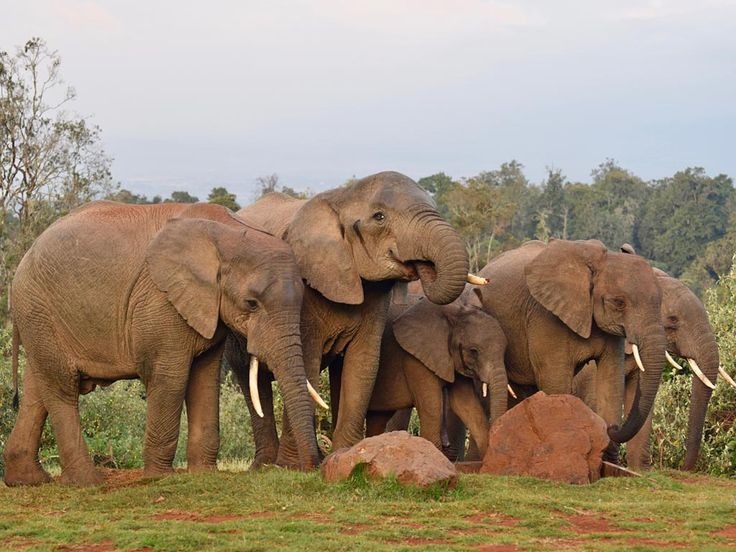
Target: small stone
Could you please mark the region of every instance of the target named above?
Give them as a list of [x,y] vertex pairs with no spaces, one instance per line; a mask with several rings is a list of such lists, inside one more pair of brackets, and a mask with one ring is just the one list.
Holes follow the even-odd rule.
[[605,421],[591,410],[579,399],[571,395],[548,395],[543,392],[538,392],[508,411],[495,422],[489,432],[489,444],[480,472],[503,475],[524,475],[576,484],[592,483],[600,478],[603,452],[609,443]]
[[411,484],[421,487],[426,487],[438,482],[445,482],[450,489],[457,483],[458,474],[453,464],[430,442],[425,439],[413,436],[405,431],[395,431],[364,439],[352,447],[338,450],[329,455],[322,463],[321,471],[325,481],[338,481],[348,479],[358,465],[367,465],[366,475],[371,478],[386,478],[393,475],[402,484]]

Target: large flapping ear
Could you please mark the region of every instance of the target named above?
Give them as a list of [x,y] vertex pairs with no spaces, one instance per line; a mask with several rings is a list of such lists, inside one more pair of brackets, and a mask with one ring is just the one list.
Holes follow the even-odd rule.
[[146,260],[151,278],[157,287],[166,294],[168,300],[193,329],[207,339],[213,338],[219,319],[220,289],[219,279],[220,263],[215,238],[219,226],[225,228],[221,223],[202,219],[170,219],[162,228],[149,245],[146,252]]
[[291,246],[296,258],[302,277],[306,279],[307,283],[331,301],[348,304],[361,304],[363,300],[362,281],[355,265],[350,246],[344,237],[344,232],[338,214],[324,198],[314,198],[303,205],[297,213],[289,226],[286,239]]
[[604,245],[596,240],[580,241],[552,240],[547,246],[525,269],[527,286],[534,299],[564,322],[568,327],[583,338],[590,337],[593,315],[592,292],[593,274],[605,257],[607,251]]
[[403,349],[416,358],[436,375],[446,382],[453,382],[455,377],[453,360],[449,351],[450,333],[450,325],[443,312],[442,307],[424,299],[408,309],[393,322],[393,330],[396,340]]

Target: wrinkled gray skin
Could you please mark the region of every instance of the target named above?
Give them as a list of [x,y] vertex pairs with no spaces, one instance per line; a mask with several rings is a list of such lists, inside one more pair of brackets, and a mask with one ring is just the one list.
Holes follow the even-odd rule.
[[[664,325],[668,352],[679,357],[694,359],[708,379],[715,384],[718,375],[719,355],[715,338],[704,306],[698,297],[680,281],[655,268],[658,283],[662,293],[661,320]],[[693,470],[699,454],[705,417],[712,390],[693,375],[685,460],[682,469]],[[627,465],[634,469],[647,469],[651,464],[650,443],[652,424],[651,411],[645,425],[627,445]],[[592,407],[595,403],[595,364],[589,364],[574,378],[575,393]],[[642,375],[635,362],[631,349],[627,346],[626,363],[625,403],[626,412],[630,409],[638,382]]]
[[446,390],[450,407],[456,412],[467,427],[482,453],[486,451],[489,425],[488,417],[474,388],[474,382],[488,383],[493,407],[492,421],[506,411],[506,390],[507,380],[504,359],[506,339],[498,323],[481,309],[456,302],[442,307],[423,300],[410,307],[392,306],[381,346],[381,361],[366,420],[367,437],[385,432],[387,422],[397,410],[416,406],[421,424],[421,435],[442,451],[443,395]]
[[[335,359],[342,364],[340,383],[332,386],[339,390],[332,402],[333,411],[339,411],[333,434],[333,449],[350,446],[362,439],[365,416],[377,372],[381,338],[394,282],[419,278],[428,299],[439,304],[451,303],[462,292],[467,277],[468,259],[463,240],[440,216],[429,196],[408,177],[394,172],[384,172],[361,179],[344,187],[322,193],[309,200],[296,200],[282,194],[269,194],[237,213],[243,219],[285,240],[292,248],[307,285],[302,312],[302,337],[305,367],[310,382],[317,388],[320,368]],[[259,389],[265,417],[251,416],[256,444],[255,467],[268,463],[294,467],[296,458],[290,416],[286,415],[280,442],[277,436],[268,379],[259,375]],[[228,357],[249,402],[248,383],[242,369],[246,364],[234,349]]]
[[11,317],[28,356],[19,416],[5,448],[5,482],[9,485],[40,484],[50,479],[37,460],[41,432],[48,413],[59,449],[63,482],[87,486],[101,482],[83,440],[78,409],[79,395],[121,379],[141,378],[146,388],[147,410],[143,458],[146,477],[171,473],[183,403],[187,405],[189,432],[187,455],[190,470],[214,469],[219,445],[219,365],[226,334],[233,332],[246,341],[248,351],[266,360],[273,367],[285,397],[286,411],[302,422],[296,429],[306,462],[316,463],[319,459],[311,415],[313,410],[306,386],[299,331],[303,286],[293,255],[282,241],[246,226],[223,207],[206,204],[123,205],[112,202],[95,202],[76,210],[52,225],[39,237],[21,261],[13,281]]
[[[650,412],[659,385],[664,359],[665,334],[660,321],[661,294],[653,271],[645,260],[635,255],[608,251],[602,243],[595,240],[577,242],[553,239],[549,244],[533,241],[493,259],[479,274],[489,279],[489,284],[473,290],[479,297],[484,309],[498,320],[508,340],[506,363],[510,383],[533,386],[548,393],[571,393],[574,373],[592,359],[598,363],[598,375],[596,387],[597,411],[607,423],[609,436],[614,443],[626,442],[640,430]],[[646,371],[638,385],[628,416],[621,427],[624,388],[624,338],[638,345]],[[610,446],[607,458],[616,460],[616,446]]]

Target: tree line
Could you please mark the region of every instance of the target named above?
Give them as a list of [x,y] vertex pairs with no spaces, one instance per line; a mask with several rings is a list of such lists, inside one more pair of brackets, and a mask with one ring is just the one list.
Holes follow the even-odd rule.
[[[592,171],[590,182],[571,182],[560,169],[548,169],[542,181],[534,184],[525,176],[523,164],[513,160],[468,178],[453,178],[442,172],[418,179],[418,183],[432,196],[439,210],[466,239],[473,271],[477,270],[498,254],[531,239],[599,239],[612,250],[627,242],[657,266],[682,279],[699,295],[729,271],[736,248],[736,206],[732,179],[725,175],[710,176],[700,167],[685,168],[669,177],[647,182],[609,158]],[[41,39],[34,38],[11,53],[0,51],[0,322],[6,318],[8,289],[17,263],[32,242],[48,225],[77,206],[92,199],[105,198],[128,203],[197,202],[199,198],[184,190],[173,192],[167,199],[136,194],[113,183],[110,157],[102,147],[101,130],[87,118],[69,110],[77,95],[60,77],[61,57]],[[314,194],[309,190],[299,191],[281,182],[276,173],[257,178],[254,198],[275,190],[302,199]],[[213,188],[205,200],[237,210],[236,194],[219,185]]]

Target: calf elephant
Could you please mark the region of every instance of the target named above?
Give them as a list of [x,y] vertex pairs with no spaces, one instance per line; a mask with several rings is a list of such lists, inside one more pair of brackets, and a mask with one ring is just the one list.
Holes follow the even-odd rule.
[[[552,240],[548,243],[529,242],[492,260],[479,274],[489,279],[489,284],[474,290],[485,310],[498,320],[508,340],[506,363],[510,382],[534,386],[548,393],[571,393],[574,373],[592,359],[599,365],[596,391],[598,412],[609,425],[608,434],[614,443],[626,442],[640,430],[650,412],[658,387],[664,362],[665,335],[660,320],[661,293],[653,271],[645,260],[635,255],[607,251],[602,243],[594,240],[582,241]],[[635,345],[645,368],[625,422],[620,426],[624,396],[624,338]],[[614,461],[617,449],[612,445],[607,456]]]
[[100,475],[95,471],[82,436],[78,406],[78,395],[120,379],[140,378],[146,387],[147,407],[144,449],[144,474],[154,476],[170,472],[177,444],[181,410],[186,401],[189,429],[187,456],[190,470],[213,468],[219,445],[218,399],[220,358],[226,335],[231,331],[247,342],[247,352],[271,365],[284,394],[286,410],[295,420],[294,430],[303,462],[314,466],[319,460],[300,342],[300,313],[304,288],[292,252],[282,241],[248,227],[225,208],[210,204],[133,206],[104,201],[81,207],[46,229],[20,262],[12,287],[12,314],[17,368],[17,343],[20,338],[28,356],[19,416],[5,448],[5,481],[7,485],[38,484],[50,479],[37,460],[43,422],[49,414],[61,457],[62,481],[82,485],[99,483]]
[[[695,467],[699,453],[705,417],[713,386],[719,373],[719,355],[716,341],[705,309],[699,298],[679,280],[670,276],[661,270],[655,269],[658,284],[662,293],[661,320],[665,329],[667,353],[687,359],[697,378],[693,376],[685,458],[683,468],[689,470]],[[645,425],[627,445],[627,464],[634,469],[647,468],[650,464],[650,439],[652,426],[651,411]],[[631,407],[641,373],[637,366],[631,347],[627,343],[626,368],[626,390],[625,394],[626,410]],[[590,404],[594,402],[595,364],[586,366],[575,378],[575,393]],[[622,251],[634,253],[630,246],[623,246]],[[732,381],[726,374],[726,379]]]
[[[428,300],[441,304],[451,302],[462,292],[467,278],[468,258],[463,240],[438,213],[430,197],[409,178],[394,172],[383,172],[317,195],[309,200],[297,200],[278,193],[269,194],[237,213],[246,221],[263,228],[290,244],[307,285],[302,312],[302,336],[306,374],[313,385],[317,384],[324,357],[342,356],[343,365],[339,393],[331,406],[339,411],[333,434],[333,448],[349,446],[363,438],[365,417],[377,370],[380,346],[392,289],[396,281],[420,279]],[[268,462],[291,466],[297,458],[290,425],[293,421],[288,411],[279,444],[272,410],[266,374],[259,376],[257,386],[265,398],[264,417],[252,416],[256,446],[255,467]],[[228,348],[228,362],[235,367],[245,365],[236,348]],[[235,370],[244,389],[250,385],[242,372]]]
[[474,380],[480,382],[484,390],[490,389],[492,410],[490,419],[494,420],[506,410],[507,377],[504,362],[506,339],[498,322],[478,308],[455,303],[442,307],[423,300],[408,308],[392,307],[393,320],[386,325],[382,343],[379,369],[366,420],[367,436],[383,433],[388,421],[398,409],[416,406],[421,423],[421,435],[442,450],[441,428],[443,420],[443,389],[447,390],[449,405],[469,429],[480,450],[486,453],[489,424],[488,417],[474,389]]

